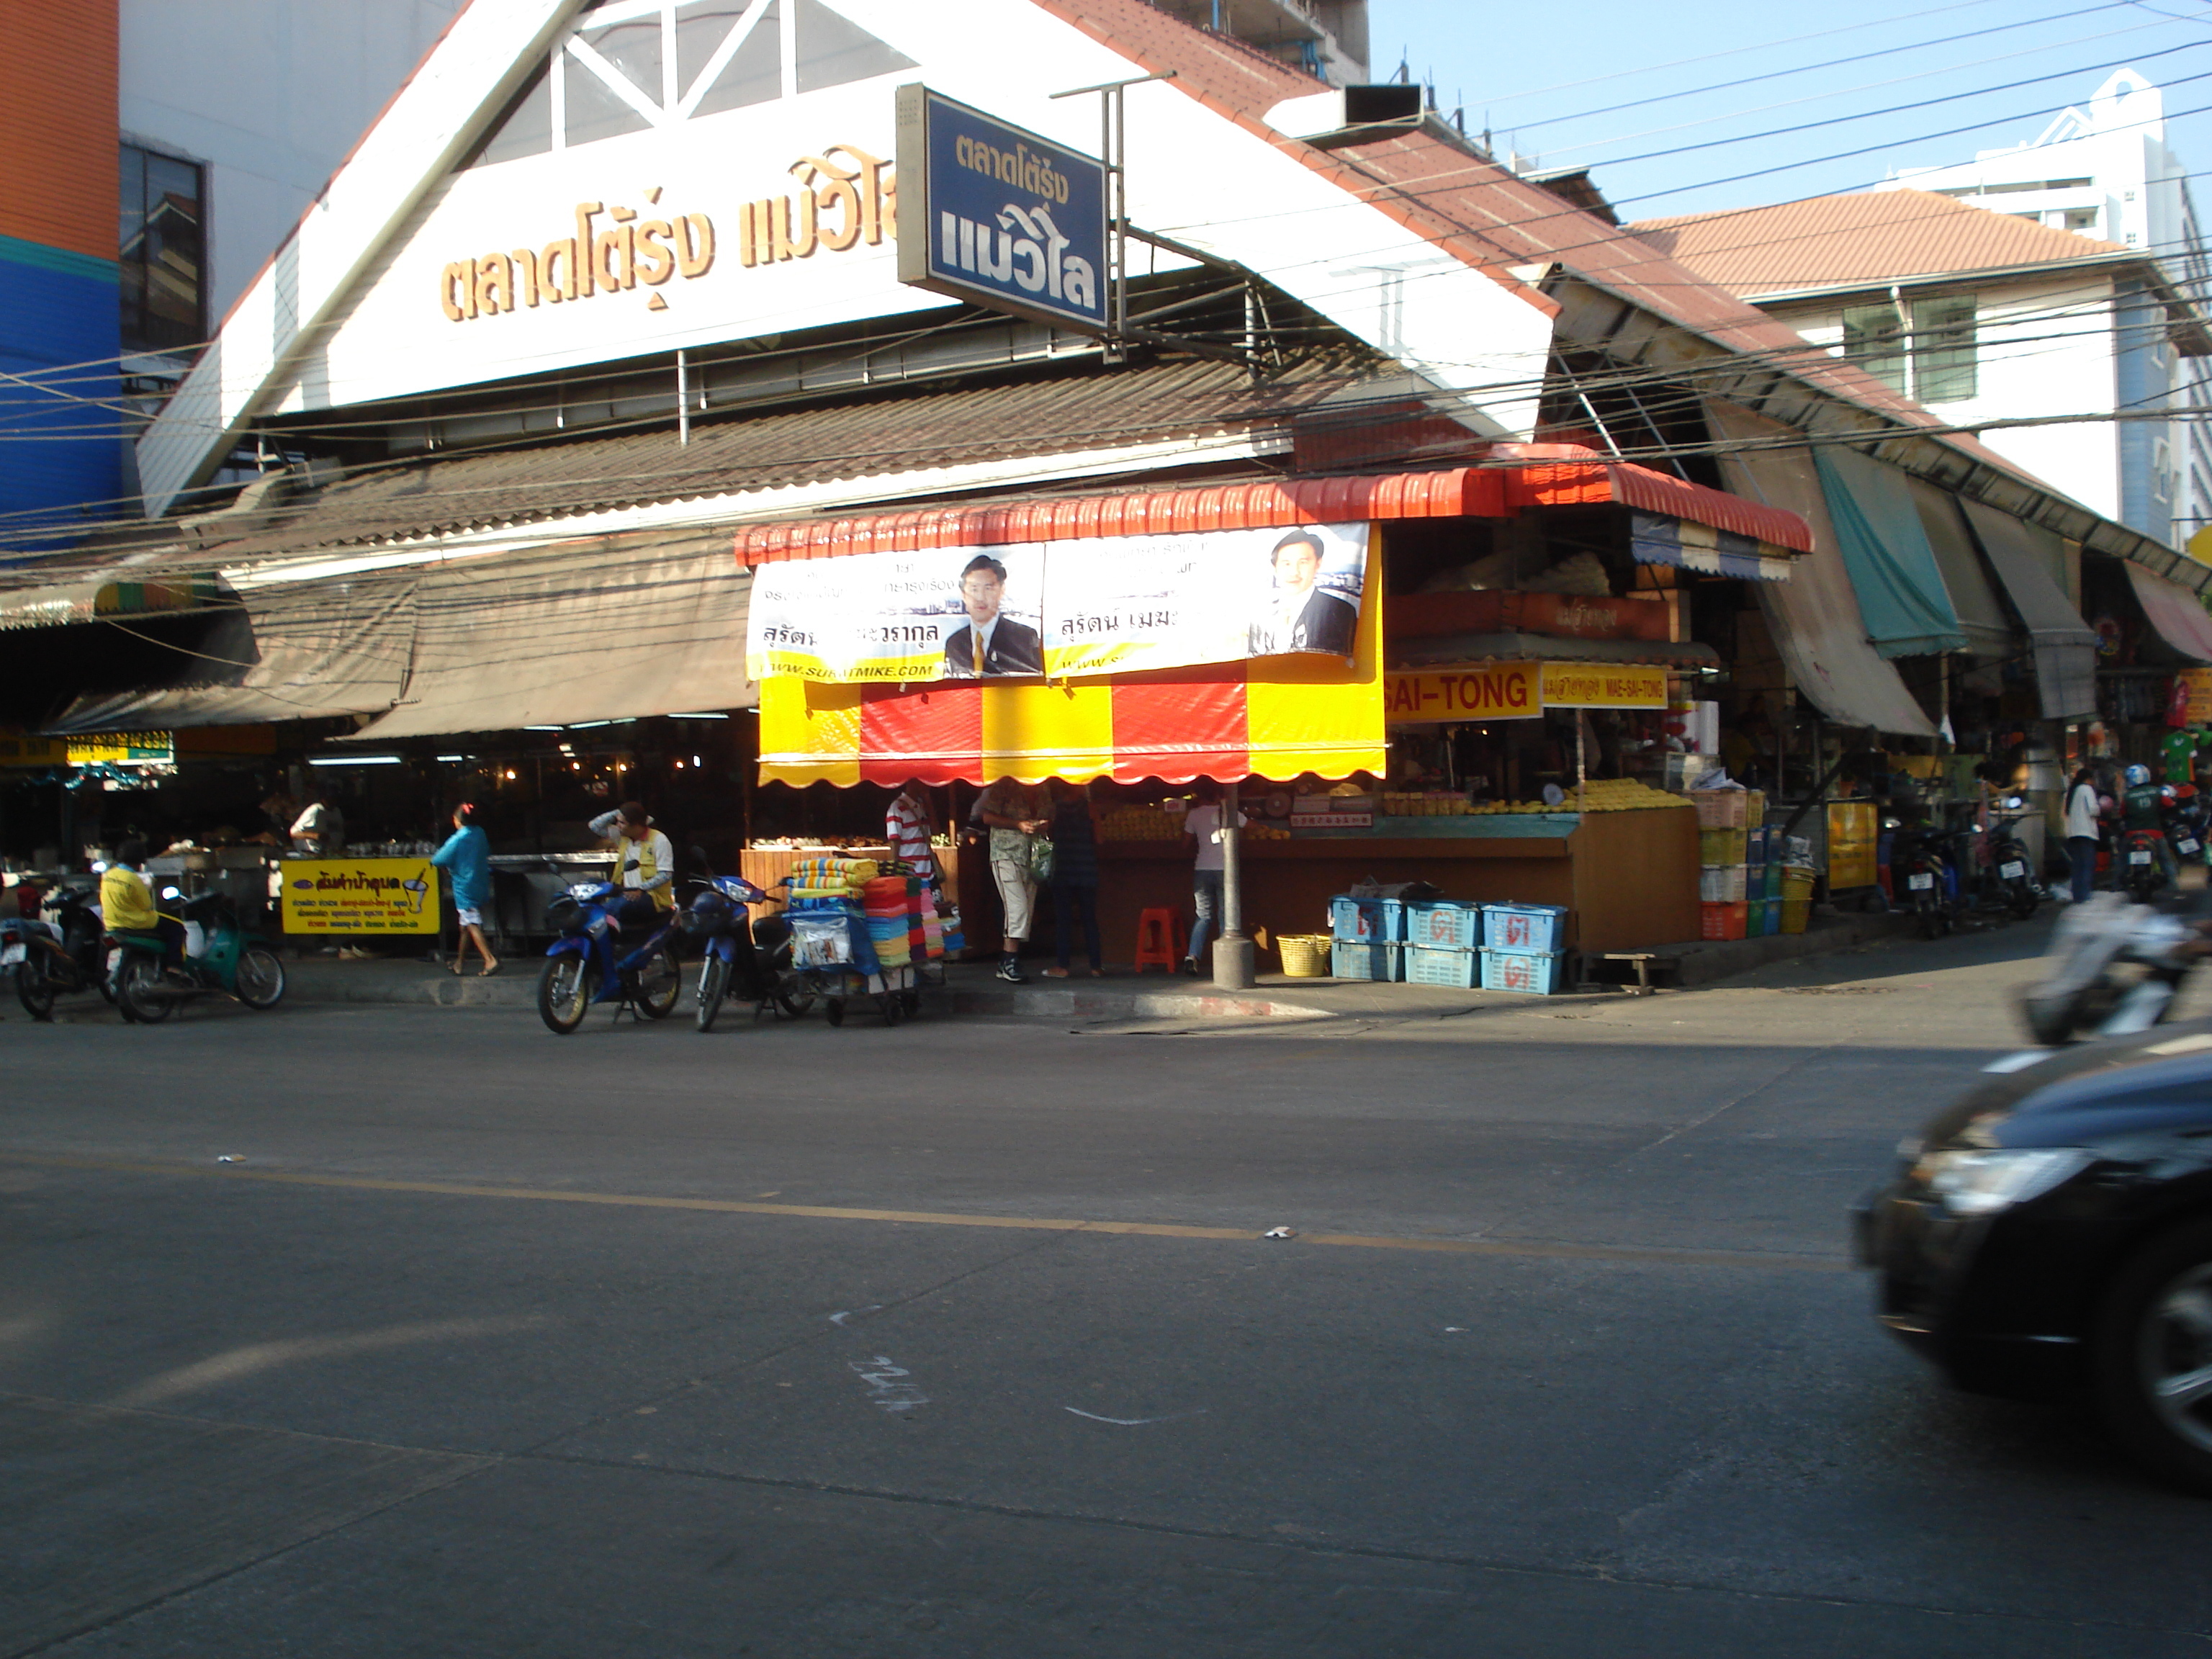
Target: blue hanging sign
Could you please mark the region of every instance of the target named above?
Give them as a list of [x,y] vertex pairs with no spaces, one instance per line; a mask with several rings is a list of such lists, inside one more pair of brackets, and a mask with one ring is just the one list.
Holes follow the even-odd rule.
[[896,229],[899,279],[906,284],[1057,326],[1099,334],[1109,331],[1107,167],[1104,163],[916,85],[897,88]]

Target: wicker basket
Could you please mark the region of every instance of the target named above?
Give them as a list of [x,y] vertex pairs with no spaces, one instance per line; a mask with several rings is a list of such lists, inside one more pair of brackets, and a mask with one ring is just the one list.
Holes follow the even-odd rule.
[[1324,978],[1331,976],[1330,936],[1327,934],[1280,935],[1277,938],[1284,973],[1288,977]]

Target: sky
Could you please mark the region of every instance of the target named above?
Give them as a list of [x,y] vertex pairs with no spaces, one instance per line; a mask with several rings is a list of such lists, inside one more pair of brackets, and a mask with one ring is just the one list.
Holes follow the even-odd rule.
[[2191,191],[2201,204],[2212,200],[2212,7],[2171,0],[1846,0],[1816,7],[1711,0],[1663,9],[1645,0],[1583,0],[1576,5],[1507,5],[1465,0],[1370,0],[1372,73],[1390,79],[1403,55],[1415,80],[1431,82],[1442,111],[1462,108],[1470,134],[1490,129],[1495,154],[1516,150],[1547,169],[1587,166],[1625,221],[1743,206],[1864,188],[1900,167],[1969,161],[1977,152],[2033,141],[2068,104],[2082,104],[2116,67],[2131,66],[2166,91],[2167,143],[2192,172]]

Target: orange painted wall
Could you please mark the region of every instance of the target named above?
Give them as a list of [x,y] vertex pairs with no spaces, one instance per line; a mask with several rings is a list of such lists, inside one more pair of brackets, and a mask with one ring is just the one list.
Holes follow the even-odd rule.
[[0,234],[112,261],[118,254],[118,0],[0,0],[0,39],[9,45],[4,67],[0,67]]

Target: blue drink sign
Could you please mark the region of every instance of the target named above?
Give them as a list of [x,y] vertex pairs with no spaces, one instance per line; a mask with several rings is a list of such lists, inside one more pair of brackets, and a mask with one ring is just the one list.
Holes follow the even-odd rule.
[[1091,332],[1109,328],[1107,169],[1104,164],[915,84],[898,88],[896,230],[901,282],[1048,324]]

